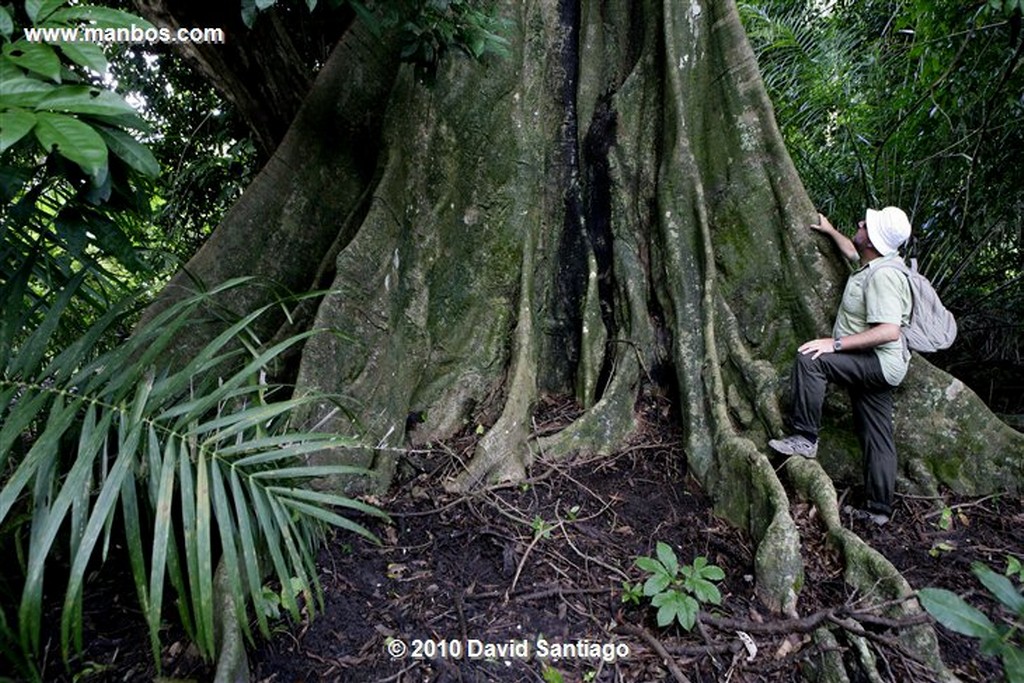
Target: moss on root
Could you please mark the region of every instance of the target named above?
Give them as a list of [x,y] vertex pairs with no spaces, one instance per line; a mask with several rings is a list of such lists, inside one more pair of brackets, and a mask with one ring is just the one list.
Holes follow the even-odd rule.
[[[884,615],[895,619],[920,615],[922,610],[914,597],[914,590],[890,562],[855,533],[842,527],[835,489],[830,478],[816,461],[792,457],[784,466],[794,489],[800,497],[813,503],[826,529],[826,533],[832,545],[840,551],[845,570],[844,579],[859,597],[864,608],[877,605]],[[900,643],[919,660],[925,663],[940,680],[951,681],[956,679],[942,663],[934,630],[928,624],[903,629],[898,636]],[[870,666],[870,661],[862,657],[861,666]]]

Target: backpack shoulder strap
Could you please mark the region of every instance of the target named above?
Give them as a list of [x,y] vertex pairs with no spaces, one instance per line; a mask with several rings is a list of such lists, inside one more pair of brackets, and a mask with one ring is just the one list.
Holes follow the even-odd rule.
[[894,269],[909,277],[911,273],[917,270],[917,260],[913,258],[909,267],[902,261],[888,261],[869,268],[868,276],[865,280],[864,284],[865,288],[875,274],[882,269],[889,268]]

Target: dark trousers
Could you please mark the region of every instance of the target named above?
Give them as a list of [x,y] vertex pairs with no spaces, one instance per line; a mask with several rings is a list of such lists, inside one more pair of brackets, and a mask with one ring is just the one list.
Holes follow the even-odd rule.
[[813,361],[811,356],[798,353],[792,376],[792,427],[796,431],[816,438],[819,431],[827,383],[831,381],[847,389],[852,403],[854,426],[863,455],[863,466],[866,491],[866,507],[873,512],[890,514],[894,492],[897,463],[893,430],[893,387],[885,380],[877,355],[873,351],[859,352],[825,353]]

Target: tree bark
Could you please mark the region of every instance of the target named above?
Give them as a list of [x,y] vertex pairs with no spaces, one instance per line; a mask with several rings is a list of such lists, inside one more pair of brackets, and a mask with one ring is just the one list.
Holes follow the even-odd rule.
[[[399,65],[395,51],[358,24],[345,34],[328,60],[281,143],[257,177],[199,251],[169,283],[143,316],[142,323],[198,288],[211,287],[235,278],[258,274],[260,283],[233,289],[219,300],[220,312],[208,311],[210,318],[198,322],[191,337],[179,340],[177,357],[190,358],[222,329],[221,320],[239,317],[288,293],[302,293],[330,283],[334,256],[358,230],[376,180],[382,120],[379,114],[387,105]],[[285,318],[282,312],[262,317],[255,332],[263,339],[270,337]]]
[[[841,524],[832,477],[859,477],[859,453],[840,395],[830,399],[819,461],[789,460],[777,470],[766,454],[766,440],[783,431],[782,391],[798,342],[827,333],[844,277],[831,246],[808,230],[816,215],[789,160],[732,1],[530,0],[501,5],[513,28],[511,57],[479,64],[456,58],[444,65],[431,88],[418,84],[409,68],[401,70],[392,88],[364,78],[383,117],[374,174],[367,163],[339,162],[346,146],[330,142],[339,117],[298,118],[278,154],[287,155],[289,178],[273,160],[189,269],[208,283],[248,269],[282,278],[330,254],[334,268],[330,291],[319,304],[314,325],[345,333],[313,337],[303,349],[298,390],[345,394],[352,399],[351,415],[326,402],[303,418],[311,425],[356,436],[363,447],[316,457],[375,467],[386,487],[406,445],[432,441],[481,424],[486,430],[454,489],[521,477],[534,460],[578,452],[611,453],[636,431],[635,406],[648,391],[666,391],[675,398],[686,439],[687,467],[710,493],[720,514],[747,531],[756,543],[756,587],[761,598],[777,611],[797,615],[803,570],[801,538],[789,510],[792,497],[813,501],[845,562],[849,584],[884,604],[913,592],[888,561]],[[934,492],[940,484],[971,493],[1020,487],[1022,438],[997,421],[969,389],[916,357],[896,407],[902,490]],[[558,434],[534,437],[531,421],[534,404],[545,393],[574,393],[586,411]],[[930,627],[911,630],[906,644],[945,678],[953,678],[942,666]],[[305,106],[317,112],[348,82],[327,65]],[[256,230],[289,236],[271,244],[251,239]],[[912,601],[890,610],[895,618],[916,611]],[[421,413],[424,421],[409,432],[407,416]]]

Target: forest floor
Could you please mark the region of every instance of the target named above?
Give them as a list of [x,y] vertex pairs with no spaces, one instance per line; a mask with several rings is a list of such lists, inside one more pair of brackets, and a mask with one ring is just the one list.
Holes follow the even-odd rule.
[[[854,619],[870,596],[852,594],[814,508],[795,502],[794,511],[807,552],[799,622],[773,614],[755,597],[750,539],[713,514],[711,502],[686,472],[679,438],[666,407],[652,403],[644,412],[645,427],[634,444],[612,457],[535,465],[529,481],[462,496],[444,494],[439,484],[472,453],[476,436],[469,434],[415,455],[394,492],[377,503],[391,514],[392,524],[365,520],[381,541],[379,545],[352,535],[332,536],[319,555],[324,604],[311,619],[305,612],[299,624],[281,621],[272,638],[250,651],[251,680],[266,683],[309,681],[401,682],[424,681],[802,681],[805,667],[815,667],[829,646],[850,664],[856,657],[855,638],[844,630],[831,646],[814,641],[811,621]],[[900,496],[891,523],[880,527],[844,516],[843,520],[894,564],[915,588],[935,586],[951,589],[991,614],[996,607],[969,571],[972,561],[983,561],[1002,573],[1008,556],[1024,553],[1024,501],[1018,496],[933,500]],[[701,556],[724,571],[720,605],[706,606],[699,629],[660,628],[648,600],[624,601],[624,585],[641,584],[647,575],[635,565],[637,557],[654,555],[657,542],[669,543],[684,565]],[[75,682],[154,679],[142,620],[124,608],[117,632],[90,640]],[[934,677],[895,643],[898,629],[914,627],[864,618],[857,628],[873,643],[888,681],[927,681]],[[979,653],[978,642],[936,627],[944,663],[963,681],[993,681],[1002,675],[997,660]],[[189,648],[172,638],[164,653],[164,678],[209,680],[210,669],[199,664]],[[538,431],[553,430],[573,417],[572,405],[551,403],[536,417]],[[110,621],[110,602],[86,613],[93,622]],[[749,633],[757,653],[752,657],[736,631]]]

